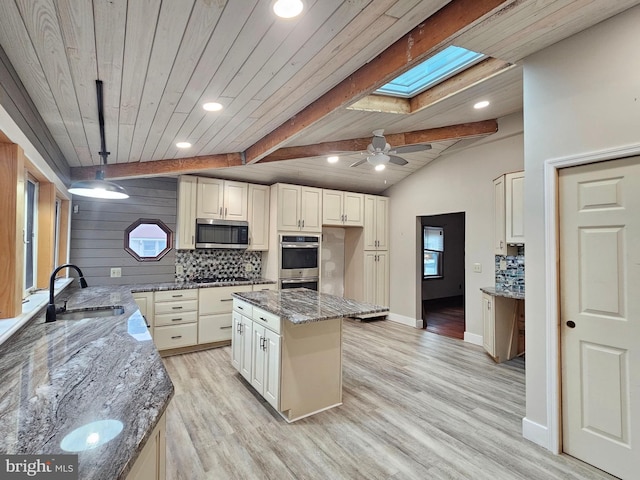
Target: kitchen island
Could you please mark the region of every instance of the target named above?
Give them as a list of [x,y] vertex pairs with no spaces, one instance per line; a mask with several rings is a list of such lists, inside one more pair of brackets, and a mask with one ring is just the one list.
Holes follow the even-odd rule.
[[289,423],[342,404],[342,318],[377,314],[382,317],[388,312],[388,308],[304,289],[287,289],[278,291],[265,291],[234,293],[232,352],[232,364],[260,395]]

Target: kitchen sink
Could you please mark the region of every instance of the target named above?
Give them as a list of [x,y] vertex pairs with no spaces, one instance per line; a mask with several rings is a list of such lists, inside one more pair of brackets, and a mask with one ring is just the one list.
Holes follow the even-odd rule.
[[56,320],[78,320],[90,318],[109,317],[120,315],[124,313],[124,307],[120,306],[111,306],[107,307],[91,307],[64,311],[56,314]]

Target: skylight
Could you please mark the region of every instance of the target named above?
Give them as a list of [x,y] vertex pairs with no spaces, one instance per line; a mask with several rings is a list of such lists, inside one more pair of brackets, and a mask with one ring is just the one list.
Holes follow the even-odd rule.
[[429,58],[375,91],[381,94],[409,98],[465,69],[484,57],[484,55],[456,46],[449,46],[437,54]]

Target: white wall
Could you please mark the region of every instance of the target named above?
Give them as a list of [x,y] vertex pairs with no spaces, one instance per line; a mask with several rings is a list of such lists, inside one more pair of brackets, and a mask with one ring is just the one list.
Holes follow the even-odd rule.
[[[547,303],[545,276],[543,164],[546,160],[640,143],[640,59],[637,48],[640,43],[640,7],[636,7],[527,58],[524,67],[525,183],[526,278],[526,347],[527,355],[525,436],[544,445],[544,430],[549,424],[548,398],[546,360],[547,344],[545,307]],[[540,427],[538,433],[532,431],[527,434],[527,421]],[[548,432],[547,440],[551,439],[556,432]]]
[[[464,150],[440,157],[384,192],[390,197],[390,318],[412,324],[420,320],[421,273],[418,261],[421,245],[419,239],[419,216],[458,212],[465,212],[465,291],[466,339],[475,342],[481,341],[482,328],[480,287],[494,285],[493,221],[493,179],[506,172],[523,170],[523,149],[522,116],[518,113],[499,119],[499,131]],[[472,263],[482,263],[482,273],[472,273]]]

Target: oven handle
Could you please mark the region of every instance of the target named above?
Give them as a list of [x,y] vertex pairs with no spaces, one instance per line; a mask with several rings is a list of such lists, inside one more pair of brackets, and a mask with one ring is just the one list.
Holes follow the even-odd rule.
[[319,248],[319,243],[290,243],[284,244],[285,243],[281,244],[281,248],[287,249],[302,248]]
[[316,281],[320,280],[317,278],[319,277],[305,277],[303,278],[282,279],[281,282],[283,284],[304,283]]

